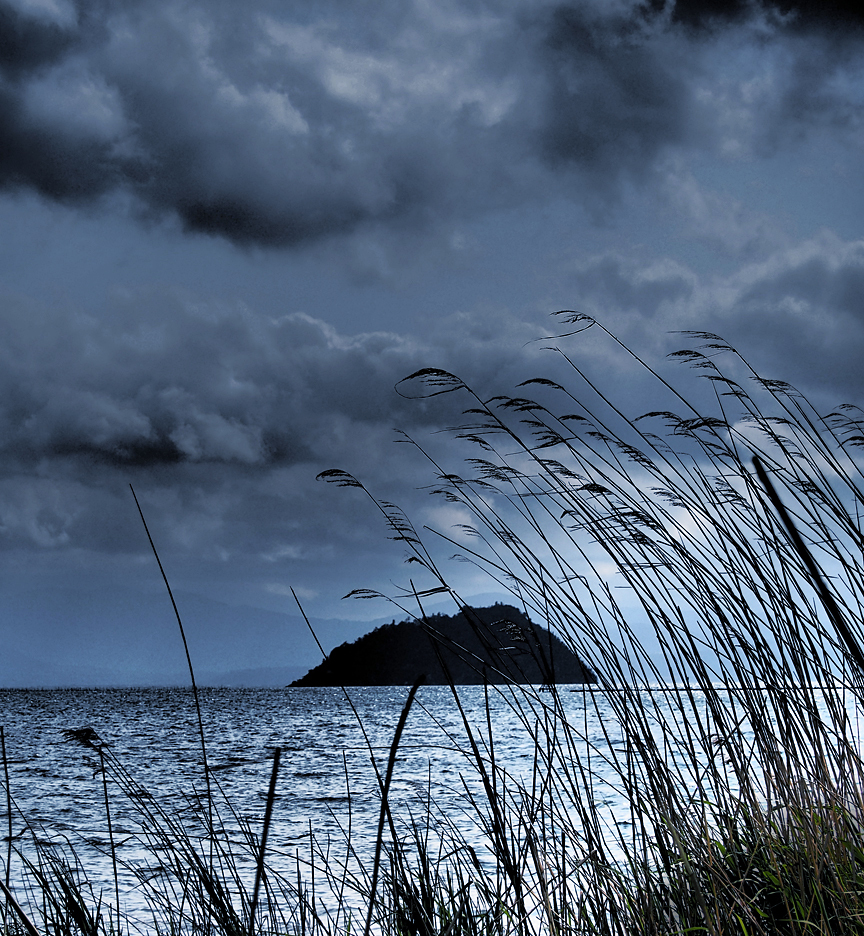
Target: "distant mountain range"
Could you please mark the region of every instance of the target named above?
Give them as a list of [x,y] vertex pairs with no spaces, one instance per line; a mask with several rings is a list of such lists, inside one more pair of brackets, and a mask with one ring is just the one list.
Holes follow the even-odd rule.
[[[111,591],[111,604],[97,602],[88,583],[54,596],[46,586],[42,594],[8,588],[0,600],[0,688],[26,688],[189,685],[189,673],[177,623],[164,587],[158,581],[148,593],[119,583]],[[302,675],[322,657],[303,617],[241,604],[233,605],[176,588],[174,593],[182,618],[198,686],[283,686]],[[360,621],[311,618],[316,635],[326,649],[356,637],[385,620]]]
[[533,623],[524,613],[512,606],[500,603],[481,608],[464,608],[456,615],[435,614],[422,621],[405,621],[381,626],[352,642],[337,646],[322,663],[290,686],[339,686],[412,685],[421,674],[427,684],[442,685],[451,681],[459,685],[515,683],[556,684],[596,682],[596,676],[559,638],[546,629]]

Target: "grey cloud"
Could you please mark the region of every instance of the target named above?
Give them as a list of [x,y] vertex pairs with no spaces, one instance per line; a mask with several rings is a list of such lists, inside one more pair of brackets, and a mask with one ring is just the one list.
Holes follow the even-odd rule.
[[[768,140],[786,125],[857,112],[854,97],[832,80],[855,61],[852,52],[838,57],[832,51],[842,41],[823,30],[816,45],[798,40],[815,20],[803,7],[784,25],[756,29],[760,7],[716,3],[709,30],[689,3],[660,8],[655,4],[454,2],[433,7],[384,5],[362,15],[328,4],[286,6],[269,1],[172,5],[162,0],[89,0],[64,22],[29,17],[0,0],[8,38],[0,53],[0,187],[31,189],[65,202],[98,201],[112,192],[124,192],[143,215],[174,216],[185,228],[247,244],[290,246],[373,226],[428,226],[547,194],[551,185],[589,203],[611,197],[623,180],[642,180],[671,149],[725,145],[711,129],[732,112]],[[786,43],[792,64],[752,102],[742,90],[764,64],[754,52],[747,74],[722,74],[724,55],[710,56],[720,36],[736,47]]]
[[67,460],[129,470],[207,464],[254,471],[332,457],[347,426],[356,432],[429,423],[425,407],[401,399],[392,388],[406,374],[426,364],[466,368],[482,384],[520,353],[516,325],[491,312],[488,324],[468,316],[441,325],[439,336],[413,340],[393,332],[342,334],[320,319],[296,312],[272,320],[241,305],[221,305],[174,293],[152,290],[115,297],[101,317],[60,313],[7,299],[0,328],[0,458],[11,470]]
[[[864,35],[864,15],[862,15],[861,28],[846,35],[800,36],[795,40],[795,53],[789,65],[784,88],[771,107],[766,107],[766,112],[772,116],[765,139],[769,147],[774,148],[795,134],[798,128],[811,126],[845,128],[860,131],[864,117],[864,94],[859,86],[848,96],[838,96],[835,90],[857,72],[860,80],[862,47],[859,36]],[[853,76],[850,83],[853,89],[858,84]]]
[[670,165],[665,174],[660,189],[669,204],[678,214],[689,235],[728,256],[751,260],[766,256],[788,242],[788,234],[779,221],[762,212],[756,211],[743,201],[721,195],[701,185],[690,172],[678,166]]
[[682,43],[670,48],[667,37],[643,28],[624,12],[612,16],[586,6],[564,5],[556,9],[548,28],[549,58],[542,59],[549,81],[545,125],[541,133],[544,152],[553,163],[567,162],[613,184],[621,174],[641,175],[651,167],[657,155],[666,148],[686,141],[688,135],[690,100],[688,71],[692,66],[690,51]]
[[763,263],[747,267],[717,290],[714,296],[716,330],[723,331],[746,354],[750,348],[768,367],[783,368],[786,374],[770,374],[818,392],[832,404],[864,400],[864,383],[860,363],[864,354],[864,242],[843,242],[828,234],[819,239],[779,253]]
[[864,355],[864,241],[845,241],[825,232],[819,238],[773,251],[766,259],[746,264],[729,275],[702,278],[675,261],[661,260],[648,264],[616,254],[603,254],[579,265],[571,272],[575,307],[595,316],[623,340],[647,355],[661,353],[669,331],[691,328],[715,332],[740,351],[761,375],[788,381],[825,406],[864,400],[864,381],[860,363]]
[[691,272],[679,264],[669,261],[659,261],[646,268],[615,254],[605,254],[581,263],[573,272],[575,298],[580,307],[602,318],[602,310],[638,311],[640,315],[649,319],[655,318],[662,307],[689,299],[696,289],[697,281]]
[[640,354],[659,356],[670,350],[670,332],[690,328],[715,332],[740,351],[762,376],[789,381],[820,404],[829,407],[845,401],[860,404],[864,401],[864,375],[860,366],[864,355],[864,241],[844,241],[827,232],[812,240],[774,250],[766,259],[746,264],[729,275],[702,277],[673,260],[657,260],[649,264],[617,253],[602,254],[578,265],[570,272],[574,308],[594,316]]

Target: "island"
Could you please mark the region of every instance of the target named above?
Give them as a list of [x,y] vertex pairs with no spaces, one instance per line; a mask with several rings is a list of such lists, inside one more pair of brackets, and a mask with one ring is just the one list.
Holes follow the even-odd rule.
[[510,605],[497,603],[490,607],[476,608],[463,607],[456,615],[434,614],[423,619],[383,625],[351,642],[336,647],[321,664],[290,684],[295,687],[411,685],[423,674],[427,685],[465,685],[513,683],[551,685],[596,682],[596,676],[562,640],[547,629],[533,623],[525,613]]

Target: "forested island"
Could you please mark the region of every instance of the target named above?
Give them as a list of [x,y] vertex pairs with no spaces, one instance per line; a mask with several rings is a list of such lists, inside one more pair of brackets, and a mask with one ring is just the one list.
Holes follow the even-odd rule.
[[543,684],[591,683],[597,681],[594,673],[556,636],[547,629],[533,623],[527,615],[510,605],[498,603],[486,608],[463,608],[457,615],[436,614],[419,621],[405,621],[381,626],[351,643],[345,643],[333,649],[326,659],[300,679],[291,683],[291,687],[412,685],[422,673],[427,684],[444,685],[450,682],[461,685],[516,683]]

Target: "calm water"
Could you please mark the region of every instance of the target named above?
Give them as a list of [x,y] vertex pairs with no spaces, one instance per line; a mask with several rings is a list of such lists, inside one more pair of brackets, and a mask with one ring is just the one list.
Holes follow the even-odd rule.
[[[351,688],[350,694],[368,739],[340,689],[202,690],[201,703],[209,761],[215,779],[236,812],[222,811],[230,836],[241,839],[243,822],[260,830],[275,746],[283,749],[268,850],[270,863],[285,872],[310,855],[310,835],[344,853],[345,831],[351,821],[351,842],[362,861],[370,861],[381,802],[370,758],[370,747],[382,773],[407,688]],[[10,789],[14,798],[12,843],[26,853],[34,833],[46,841],[70,841],[91,878],[110,895],[113,889],[98,755],[65,739],[64,730],[92,726],[141,786],[170,811],[183,810],[188,796],[204,789],[201,748],[193,699],[189,689],[146,689],[111,690],[0,690],[0,724],[4,726]],[[490,854],[467,808],[465,785],[483,798],[477,774],[465,752],[470,748],[461,716],[447,687],[422,687],[411,712],[399,750],[391,796],[397,814],[424,813],[419,804],[431,797],[436,817],[456,823],[481,856]],[[509,696],[490,690],[488,721],[483,687],[462,687],[463,708],[482,746],[492,725],[495,762],[530,785],[537,762],[529,728],[544,717],[549,694],[537,694],[518,711]],[[603,759],[626,755],[614,716],[601,695],[588,704],[584,692],[561,687],[560,698],[577,738],[573,751],[584,765],[590,761],[594,801],[612,819],[626,826],[630,819],[628,804],[614,789],[614,774]],[[116,787],[108,788],[119,854],[123,862],[141,867],[154,860],[135,835],[139,823],[133,808]],[[145,905],[129,871],[122,874],[121,904],[126,912],[138,916]],[[7,833],[4,801],[0,805],[0,835]],[[20,859],[13,857],[13,885]],[[5,842],[0,854],[0,867],[6,863]]]

